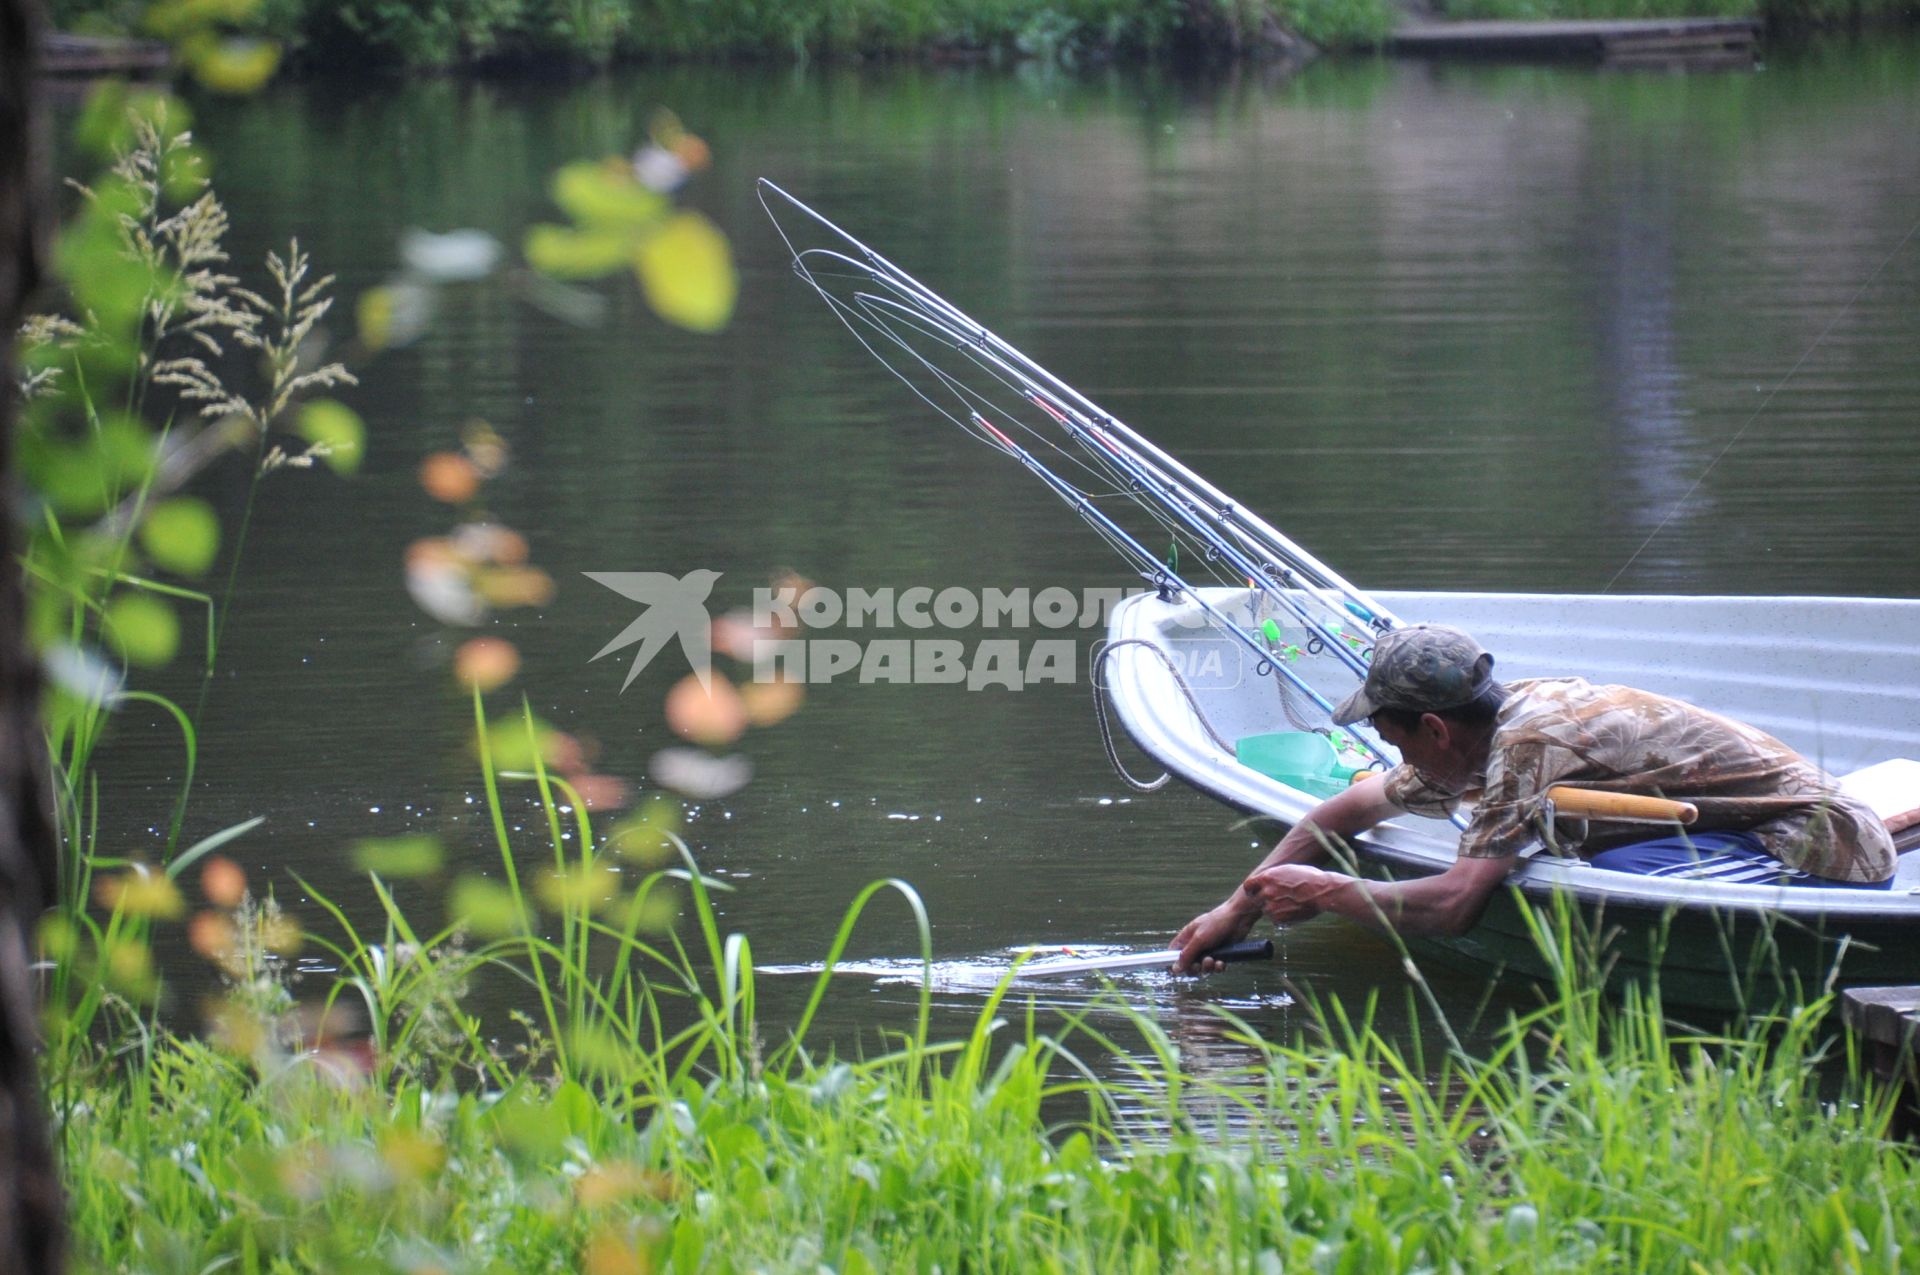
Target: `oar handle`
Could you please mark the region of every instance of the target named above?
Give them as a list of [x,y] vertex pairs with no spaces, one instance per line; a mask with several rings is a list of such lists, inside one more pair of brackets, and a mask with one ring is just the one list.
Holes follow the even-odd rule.
[[[1554,785],[1547,790],[1546,796],[1559,813],[1583,818],[1631,822],[1676,823],[1686,826],[1696,822],[1699,809],[1692,803],[1658,797],[1585,788],[1568,785]],[[1357,783],[1380,772],[1362,769],[1353,775],[1352,782]]]
[[1271,960],[1275,950],[1273,942],[1269,939],[1257,940],[1248,940],[1220,946],[1205,952],[1200,959],[1209,959],[1229,964],[1235,963]]
[[1691,825],[1698,819],[1698,808],[1692,803],[1650,796],[1557,785],[1549,788],[1546,795],[1559,813],[1594,819]]

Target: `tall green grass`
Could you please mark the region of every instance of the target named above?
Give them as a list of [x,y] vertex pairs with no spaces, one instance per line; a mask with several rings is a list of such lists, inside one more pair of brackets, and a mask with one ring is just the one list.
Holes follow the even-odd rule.
[[[808,1037],[832,980],[823,973],[794,1022],[760,1020],[748,937],[720,932],[708,883],[670,837],[671,858],[613,881],[593,871],[606,847],[585,823],[562,836],[563,793],[538,769],[517,780],[482,763],[510,912],[482,908],[431,933],[411,924],[376,877],[380,932],[362,932],[333,904],[329,943],[341,970],[325,1001],[359,1003],[371,1051],[357,1056],[288,1026],[285,1003],[253,991],[228,1001],[215,1042],[148,1024],[68,1062],[76,1081],[55,1096],[82,1269],[207,1271],[1202,1270],[1901,1270],[1920,1225],[1920,1167],[1911,1148],[1879,1139],[1888,1105],[1830,1039],[1822,1000],[1727,1034],[1671,1026],[1655,993],[1603,998],[1573,928],[1543,916],[1536,931],[1556,980],[1481,1053],[1388,1039],[1366,1006],[1319,1005],[1304,1036],[1279,1042],[1222,1013],[1248,1064],[1228,1074],[1195,1075],[1154,1019],[1112,1001],[1139,1041],[1123,1046],[1084,1015],[1044,1021],[1003,982],[958,1040],[930,1040],[926,1007],[880,1050],[848,1059]],[[519,1050],[463,1010],[458,989],[474,978],[510,979],[527,1007]],[[883,897],[905,900],[930,953],[925,911],[903,882],[876,882],[855,899],[822,954],[837,961],[866,908]],[[522,875],[540,850],[511,843],[508,810],[544,811],[553,864],[535,886]],[[676,927],[645,903],[677,890],[686,914]]]

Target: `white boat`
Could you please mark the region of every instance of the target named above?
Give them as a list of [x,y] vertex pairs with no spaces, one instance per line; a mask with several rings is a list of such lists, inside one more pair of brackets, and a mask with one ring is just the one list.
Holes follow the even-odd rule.
[[[1920,601],[1813,597],[1773,598],[1407,592],[1372,595],[1404,620],[1449,623],[1470,632],[1495,654],[1501,679],[1572,675],[1664,693],[1746,721],[1782,739],[1842,778],[1891,759],[1920,758]],[[1692,1004],[1747,1004],[1754,995],[1797,980],[1801,987],[1920,982],[1920,826],[1895,838],[1902,851],[1892,888],[1884,891],[1683,881],[1607,871],[1545,851],[1525,855],[1506,893],[1467,936],[1421,943],[1426,952],[1539,974],[1546,972],[1514,897],[1544,903],[1557,893],[1597,912],[1616,937],[1613,954],[1623,974],[1657,964],[1667,999]],[[1280,678],[1249,649],[1248,634],[1272,649],[1312,641],[1265,592],[1219,588],[1198,591],[1208,607],[1242,631],[1230,634],[1195,598],[1141,594],[1115,608],[1097,672],[1116,715],[1134,741],[1174,776],[1238,809],[1290,826],[1322,799],[1320,794],[1241,764],[1234,745],[1250,737],[1293,730]],[[1364,870],[1399,877],[1437,873],[1452,863],[1459,830],[1443,821],[1404,815],[1352,840]],[[1297,660],[1292,670],[1332,701],[1347,693],[1352,679],[1331,660]],[[1249,864],[1222,863],[1223,877]]]

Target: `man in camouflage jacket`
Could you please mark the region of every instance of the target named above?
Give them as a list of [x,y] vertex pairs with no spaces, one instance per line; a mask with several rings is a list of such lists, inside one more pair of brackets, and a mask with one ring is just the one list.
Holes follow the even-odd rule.
[[[1403,760],[1388,772],[1362,780],[1309,812],[1225,901],[1187,924],[1174,941],[1186,970],[1213,946],[1243,938],[1262,912],[1279,924],[1329,912],[1411,933],[1462,933],[1469,929],[1523,851],[1538,841],[1550,852],[1582,855],[1598,868],[1731,881],[1870,887],[1888,884],[1896,866],[1891,837],[1876,815],[1793,749],[1760,730],[1667,697],[1620,686],[1595,686],[1575,677],[1500,683],[1492,678],[1493,659],[1468,634],[1439,625],[1416,625],[1388,632],[1377,643],[1365,683],[1333,715],[1338,726],[1366,720]],[[1355,834],[1403,812],[1445,819],[1467,800],[1473,807],[1453,867],[1433,877],[1390,883],[1364,881],[1320,868],[1330,838]],[[1610,836],[1578,822],[1547,823],[1546,790],[1557,784],[1666,797],[1695,804],[1700,818],[1685,835],[1649,841],[1644,833]]]

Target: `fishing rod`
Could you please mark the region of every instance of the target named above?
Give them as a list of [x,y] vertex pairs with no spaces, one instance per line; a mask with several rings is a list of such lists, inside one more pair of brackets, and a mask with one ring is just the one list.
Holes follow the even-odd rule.
[[[1284,666],[1283,659],[1218,610],[1170,564],[1165,564],[1092,503],[1092,497],[1053,471],[1003,430],[994,426],[972,402],[981,397],[931,363],[918,360],[966,405],[967,415],[964,421],[920,394],[944,414],[1017,459],[1058,494],[1156,587],[1184,594],[1193,600],[1219,629],[1231,635],[1256,656],[1256,667],[1272,667],[1281,680],[1306,696],[1329,716],[1333,705],[1313,687]],[[851,305],[821,288],[822,295],[846,322],[849,309],[860,311],[873,320],[871,325],[910,353],[915,353],[899,332],[877,317],[876,308],[890,308],[893,304],[869,294],[855,293]],[[890,317],[936,335],[980,363],[980,357],[939,320],[920,311],[898,312]],[[1319,641],[1330,650],[1341,638],[1302,610],[1290,597],[1281,598],[1319,633]],[[803,265],[809,257],[828,258],[852,264],[849,258],[829,250],[810,250],[796,254]],[[862,343],[917,393],[921,391],[855,330]],[[1046,405],[1037,392],[1022,388],[1022,398]],[[1219,547],[1211,538],[1205,556],[1211,558]],[[1046,409],[1055,421],[1063,419],[1055,409]],[[1257,569],[1243,562],[1243,569],[1250,572]],[[1143,479],[1133,479],[1138,489]],[[1368,749],[1379,759],[1378,749]]]
[[[1285,657],[1261,645],[1254,635],[1217,609],[1170,564],[1162,564],[1154,554],[1092,503],[1090,495],[1061,477],[1005,432],[992,424],[978,409],[969,405],[966,425],[1014,458],[1051,488],[1125,558],[1131,558],[1143,576],[1160,588],[1188,596],[1219,630],[1230,635],[1256,657],[1256,668],[1271,668],[1280,682],[1305,696],[1330,718],[1334,705],[1317,690],[1286,665]],[[1295,605],[1302,619],[1316,628],[1326,649],[1335,649],[1341,639]],[[950,336],[947,329],[920,312],[899,316],[924,329]],[[882,300],[865,294],[855,294],[855,306],[870,313],[874,305]],[[1065,419],[1033,391],[1023,395],[1037,402],[1058,422]],[[929,364],[929,369],[956,390],[964,401],[968,396],[963,387]],[[1383,764],[1387,759],[1364,738],[1357,740],[1364,751]],[[874,325],[911,351],[911,346],[899,341],[898,333],[882,324]],[[838,299],[824,293],[831,305],[839,306]],[[824,253],[844,261],[843,254]],[[892,368],[876,350],[876,357]],[[1135,477],[1136,488],[1143,481]],[[1210,553],[1216,542],[1209,541]],[[964,339],[953,344],[964,346]]]
[[[1255,640],[1252,634],[1221,613],[1173,570],[1158,563],[1150,551],[1091,503],[1091,498],[1055,474],[1009,436],[975,413],[975,423],[999,442],[1004,449],[1048,485],[1125,556],[1150,565],[1154,577],[1171,590],[1184,594],[1197,604],[1221,630],[1232,635],[1296,689],[1309,697],[1321,710],[1331,715],[1334,705]],[[1376,750],[1370,750],[1377,759],[1384,761]]]
[[[837,254],[857,270],[869,271],[875,281],[894,288],[926,310],[945,315],[960,328],[966,339],[984,348],[991,347],[1107,427],[1160,466],[1177,475],[1204,495],[1205,501],[1250,534],[1263,539],[1275,555],[1287,558],[1345,593],[1371,613],[1390,619],[1387,611],[1278,530],[1237,504],[1232,498],[997,335],[903,269],[771,181],[763,178],[759,182],[761,202],[800,266],[802,257],[766,200],[769,193],[775,195],[859,252],[863,262]],[[819,284],[804,267],[799,272],[818,290]]]
[[[1380,606],[1284,534],[1242,508],[1224,492],[921,283],[808,208],[807,212],[863,250],[876,264],[876,280],[894,286],[951,321],[946,337],[963,350],[970,345],[994,352],[997,361],[1020,382],[1024,394],[1063,427],[1072,428],[1066,414],[1074,415],[1081,430],[1091,431],[1105,449],[1131,461],[1131,476],[1140,482],[1147,473],[1156,479],[1151,488],[1164,505],[1181,513],[1210,517],[1221,530],[1265,555],[1289,560],[1298,565],[1301,584],[1326,601],[1310,576],[1317,576],[1321,588],[1334,587],[1347,595],[1347,610],[1383,629],[1393,626],[1391,616]],[[1049,403],[1047,386],[1058,392],[1065,401]],[[1086,435],[1075,430],[1076,440],[1086,446]],[[775,185],[773,190],[805,209]]]
[[[936,336],[1044,412],[1080,446],[1137,493],[1147,493],[1206,542],[1208,557],[1219,554],[1231,560],[1249,584],[1293,613],[1358,676],[1365,677],[1364,650],[1371,640],[1350,651],[1343,628],[1355,618],[1382,632],[1396,623],[1390,614],[1282,534],[1240,508],[1232,499],[966,314],[808,208],[807,213],[868,255],[868,266],[830,248],[796,252],[796,267],[831,304],[842,304],[820,285],[807,263],[815,257],[846,264],[907,299],[903,302],[858,291],[851,300],[869,322],[919,359],[938,378],[949,379],[887,325],[889,316]],[[1286,589],[1300,588],[1325,609],[1333,627],[1301,605]],[[1260,559],[1251,561],[1234,548],[1237,541]],[[1329,598],[1328,589],[1338,589],[1345,598]],[[776,186],[771,189],[805,209]]]
[[[1354,647],[1344,629],[1347,619],[1357,619],[1380,630],[1390,626],[1390,619],[1382,621],[1376,604],[1327,597],[1327,590],[1273,559],[1272,546],[1263,544],[1250,530],[1228,521],[1233,508],[1205,505],[1195,493],[1109,434],[1116,422],[1110,416],[1091,421],[1081,410],[1056,401],[997,352],[979,355],[966,351],[978,363],[991,363],[989,369],[1061,427],[1071,439],[1112,470],[1135,491],[1148,493],[1208,544],[1208,553],[1226,558],[1250,585],[1291,612],[1358,677],[1365,678],[1366,662],[1361,650]],[[1334,618],[1331,625],[1299,602],[1289,590],[1298,587],[1311,595]],[[973,338],[963,332],[934,322],[932,329],[963,350]],[[895,308],[896,302],[856,292],[854,302],[870,312],[874,307]],[[905,316],[925,326],[926,315],[911,313]]]
[[[1292,686],[1330,716],[1330,701],[1287,666],[1297,654],[1329,655],[1353,676],[1364,677],[1374,637],[1399,623],[1392,614],[1267,523],[876,251],[773,183],[761,180],[758,197],[792,255],[794,268],[870,353],[922,400],[976,438],[1013,457],[1045,483],[1163,592],[1178,592],[1195,602],[1211,622],[1249,648],[1283,688]],[[1280,644],[1277,627],[1259,626],[1270,647],[1212,606],[1178,570],[1178,549],[1184,542],[1216,579],[1243,586],[1300,622],[1304,645]],[[1166,563],[1094,503],[1107,496],[1123,497],[1173,538]],[[771,200],[834,237],[831,247],[802,246]],[[1075,484],[1034,453],[1048,449],[1112,489],[1096,492]],[[947,367],[956,355],[1007,393],[1000,398]],[[1356,743],[1383,761],[1379,747],[1355,731]],[[1032,436],[1037,448],[1015,442],[1016,431]],[[1054,440],[1063,433],[1072,451]]]

